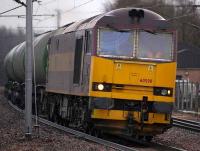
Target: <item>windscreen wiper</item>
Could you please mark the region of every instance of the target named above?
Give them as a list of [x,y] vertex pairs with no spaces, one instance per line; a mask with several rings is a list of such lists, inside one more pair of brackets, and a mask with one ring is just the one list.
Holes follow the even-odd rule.
[[157,33],[155,31],[147,30],[142,29],[145,30],[143,31],[156,35]]

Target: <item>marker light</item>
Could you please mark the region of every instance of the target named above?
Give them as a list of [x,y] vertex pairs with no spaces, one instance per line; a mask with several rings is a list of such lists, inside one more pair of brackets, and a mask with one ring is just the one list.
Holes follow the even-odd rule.
[[102,84],[98,84],[97,88],[99,88],[97,89],[101,91],[104,90],[104,85]]
[[171,91],[169,89],[167,93],[168,93],[169,96],[171,93]]

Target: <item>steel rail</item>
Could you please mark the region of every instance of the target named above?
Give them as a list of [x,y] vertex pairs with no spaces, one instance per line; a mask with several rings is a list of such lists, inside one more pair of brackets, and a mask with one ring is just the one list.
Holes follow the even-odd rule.
[[[72,134],[78,137],[78,138],[82,138],[86,140],[88,140],[94,142],[98,144],[104,145],[104,146],[108,147],[121,151],[138,151],[138,150],[132,147],[129,147],[115,143],[113,143],[113,142],[98,138],[87,134],[79,131],[77,131],[73,129],[66,127],[60,125],[49,121],[45,119],[39,117],[38,119],[40,123],[42,123],[49,126],[60,130],[64,132]],[[9,105],[13,108],[19,112],[24,114],[24,110],[21,109],[14,105],[9,101],[8,100]],[[35,118],[34,114],[32,117],[33,118]]]
[[[72,134],[78,137],[78,138],[82,138],[99,144],[115,149],[121,151],[138,151],[138,150],[132,147],[129,147],[122,145],[106,140],[101,139],[87,134],[79,131],[65,127],[49,121],[45,119],[41,118],[38,118],[39,122],[44,124],[55,128],[65,132],[68,133]],[[150,143],[142,143],[143,145],[148,146],[149,144],[162,147],[166,147],[169,149],[167,150],[178,151],[186,151],[183,149],[178,148],[171,146],[166,146],[163,144],[161,144],[152,142]],[[13,108],[19,112],[24,114],[24,110],[21,109],[14,105],[9,101],[8,100],[9,105]],[[126,138],[127,140],[132,141],[139,143],[139,142],[132,138]],[[35,116],[31,116],[34,118],[35,118]],[[195,121],[190,121],[193,122]],[[175,119],[174,117],[173,119]]]
[[200,132],[200,122],[193,121],[191,120],[187,120],[173,117],[172,119],[173,121],[173,126],[178,127],[189,130],[197,132]]

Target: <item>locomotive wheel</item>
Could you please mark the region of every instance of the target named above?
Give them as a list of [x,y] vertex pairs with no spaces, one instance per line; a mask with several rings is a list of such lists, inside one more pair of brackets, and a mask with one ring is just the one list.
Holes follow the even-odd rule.
[[14,94],[14,92],[12,92],[11,97],[11,101],[15,106],[16,98]]
[[94,134],[94,128],[93,127],[88,129],[88,134],[93,136]]
[[[21,99],[19,106],[19,108],[24,109],[25,109],[25,100]],[[22,97],[23,99],[23,96]]]
[[98,137],[100,138],[101,136],[101,131],[93,127],[89,130],[89,134],[93,136]]
[[62,125],[68,127],[69,125],[69,120],[63,119],[62,121]]
[[53,123],[54,122],[55,122],[59,124],[62,123],[59,121],[61,121],[59,116],[58,113],[58,107],[59,106],[55,105],[53,111],[52,118],[51,118]]
[[145,136],[145,141],[150,142],[152,141],[153,137],[154,136]]
[[94,136],[95,134],[95,128],[93,124],[88,124],[87,127],[88,134]]
[[50,103],[48,101],[47,106],[47,110],[48,120],[54,122],[55,117],[53,117],[53,113],[51,113],[52,109],[52,107]]
[[101,130],[97,129],[95,129],[94,134],[95,137],[101,138],[102,135]]
[[136,135],[136,137],[135,138],[139,140],[144,140],[144,136],[142,135]]

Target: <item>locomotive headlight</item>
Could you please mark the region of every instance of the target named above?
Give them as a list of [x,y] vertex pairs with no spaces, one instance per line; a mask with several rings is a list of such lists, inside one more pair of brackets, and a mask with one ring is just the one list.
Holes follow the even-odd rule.
[[102,84],[98,84],[98,86],[97,87],[99,91],[105,90],[104,89],[104,85]]
[[164,89],[162,90],[161,91],[161,95],[166,96],[168,93],[169,92],[165,89]]
[[95,91],[100,91],[107,92],[111,92],[112,88],[112,84],[107,83],[103,83],[93,82],[92,86],[92,90]]

